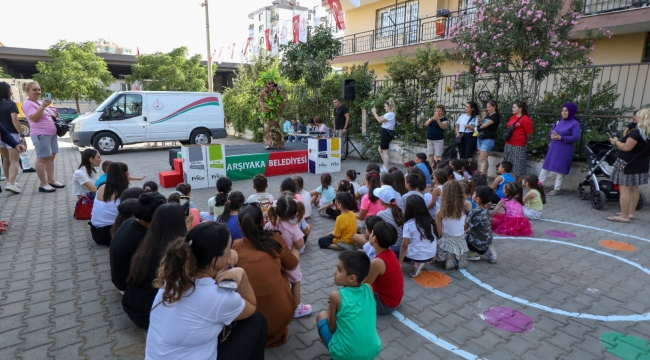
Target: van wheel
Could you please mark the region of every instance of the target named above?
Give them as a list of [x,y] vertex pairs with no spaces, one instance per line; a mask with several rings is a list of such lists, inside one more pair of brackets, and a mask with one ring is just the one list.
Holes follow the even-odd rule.
[[20,125],[22,134],[27,137],[28,136],[30,135],[30,125],[25,121],[20,121]]
[[113,154],[117,152],[119,147],[119,140],[115,134],[108,132],[102,132],[95,136],[93,143],[94,148],[98,150],[101,155],[109,155]]
[[196,130],[191,134],[190,139],[191,144],[193,144],[206,145],[211,143],[211,137],[209,133],[205,130]]

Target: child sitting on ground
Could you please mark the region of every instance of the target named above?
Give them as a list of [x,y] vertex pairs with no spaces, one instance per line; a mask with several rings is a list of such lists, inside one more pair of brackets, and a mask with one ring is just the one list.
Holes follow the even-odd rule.
[[445,262],[445,269],[449,270],[455,267],[458,269],[465,267],[466,263],[466,255],[468,250],[465,238],[464,227],[466,216],[464,210],[464,201],[461,185],[458,181],[448,181],[443,188],[443,198],[440,209],[436,214],[436,227],[438,234],[438,247],[436,253],[436,260]]
[[258,202],[263,212],[264,220],[265,224],[269,222],[268,212],[269,208],[273,205],[274,197],[270,193],[266,192],[268,185],[268,181],[266,177],[262,174],[256,174],[253,179],[253,187],[256,192],[248,197],[247,202],[250,203]]
[[349,192],[343,192],[336,195],[336,202],[335,207],[342,213],[337,217],[333,232],[326,236],[319,239],[319,246],[323,249],[346,250],[354,250],[355,243],[353,239],[354,234],[357,232],[357,221],[355,215],[349,209],[356,205],[356,202]]
[[[199,224],[200,222],[200,215],[198,209],[194,208],[190,208],[188,212],[192,214],[192,219],[191,226],[192,228]],[[175,191],[168,196],[167,201],[168,203],[172,203],[181,204],[180,198],[181,196],[179,192]]]
[[510,173],[512,170],[512,163],[506,161],[502,161],[497,167],[497,176],[493,182],[491,186],[494,192],[491,202],[496,205],[501,199],[506,197],[504,192],[504,188],[505,184],[510,183],[515,181],[514,176]]
[[453,173],[454,179],[458,181],[459,180],[466,179],[466,178],[463,172],[461,159],[454,158],[449,161],[449,165],[451,168]]
[[380,169],[379,165],[371,163],[367,165],[366,170],[366,175],[364,179],[364,181],[356,192],[355,197],[357,201],[360,201],[364,195],[368,194],[369,190],[368,185],[365,180],[367,179],[369,173],[374,171],[378,174],[380,173]]
[[367,173],[364,182],[365,186],[369,189],[369,192],[363,195],[361,199],[360,209],[356,216],[359,220],[365,220],[369,216],[376,215],[380,211],[384,209],[379,200],[373,193],[374,189],[381,187],[379,172],[373,171]]
[[[523,211],[522,186],[515,182],[510,182],[505,184],[504,189],[505,198],[501,199],[491,213],[492,217],[492,223],[491,227],[493,232],[505,236],[532,236],[533,232],[530,222],[524,215]],[[504,208],[505,213],[500,215],[499,209]]]
[[359,184],[356,183],[357,174],[358,175],[360,175],[360,173],[355,171],[351,169],[346,172],[346,177],[345,179],[350,182],[354,189],[354,191],[353,195],[355,195],[359,188]]
[[[191,198],[192,191],[191,190],[191,186],[189,183],[184,182],[180,183],[176,186],[176,191],[177,191],[182,195],[180,196],[185,196]],[[196,208],[195,204],[190,200],[190,208],[194,209],[195,208]]]
[[[324,204],[323,206],[318,209],[320,215],[328,217],[332,219],[336,219],[340,215],[340,211],[336,210],[334,204],[335,206],[336,198],[332,202]],[[342,180],[338,182],[338,187],[336,191],[337,194],[346,192],[350,194],[354,200],[354,187],[348,180]],[[355,213],[359,211],[356,201],[355,200],[353,206],[349,210]]]
[[301,198],[300,200],[305,207],[305,214],[303,219],[309,219],[311,215],[312,211],[311,202],[311,198],[308,191],[304,190],[304,179],[300,176],[294,176],[293,179],[296,185],[296,194],[299,194]]
[[[301,197],[297,192],[297,185],[293,178],[285,178],[282,182],[280,188],[280,197],[285,192],[289,193],[296,198],[296,200],[304,204]],[[311,231],[311,225],[306,222],[304,214],[300,220],[296,217],[291,219],[290,222],[293,224],[298,224],[299,229],[304,233],[304,240],[306,245],[306,241]],[[303,246],[300,250],[300,254],[304,253],[305,247]],[[311,211],[311,207],[308,202],[309,207]],[[306,214],[306,207],[305,212]]]
[[403,240],[398,255],[399,259],[399,263],[405,262],[411,265],[412,269],[410,273],[410,277],[417,277],[430,263],[434,261],[437,249],[436,228],[435,220],[428,213],[424,199],[412,195],[406,202],[405,217],[405,222],[403,226]]
[[464,207],[466,214],[470,214],[468,213],[477,206],[473,201],[472,193],[471,192],[469,183],[465,180],[461,180],[463,181],[459,181],[461,185],[463,193],[463,196],[466,200],[464,204]]
[[532,174],[527,176],[522,180],[522,184],[528,191],[523,199],[524,209],[523,207],[524,216],[530,220],[537,220],[541,218],[543,207],[546,202],[546,199],[543,185],[538,179],[537,175]]
[[393,226],[382,221],[376,223],[368,240],[375,251],[376,257],[371,261],[370,270],[368,275],[363,282],[372,286],[377,307],[377,315],[388,315],[396,310],[400,303],[404,293],[404,281],[400,264],[394,252],[390,250],[390,246],[394,245],[397,239],[397,233]]
[[[300,257],[300,249],[304,247],[304,234],[299,228],[297,222],[301,221],[304,214],[304,206],[301,202],[296,200],[293,193],[286,191],[277,199],[275,207],[269,207],[269,221],[264,228],[266,230],[275,230],[279,231],[287,246],[298,260]],[[300,268],[300,264],[293,270],[284,269],[292,288],[292,293],[298,305],[294,313],[294,318],[298,318],[310,315],[312,312],[312,306],[301,302],[300,282],[302,279],[302,274]],[[296,222],[291,221],[296,218]]]
[[242,230],[239,226],[238,219],[239,210],[243,207],[245,200],[243,193],[236,191],[232,191],[228,196],[228,198],[224,206],[222,215],[217,218],[217,222],[223,223],[227,226],[231,236],[232,241],[245,237]]
[[107,160],[101,163],[103,164],[101,165],[103,173],[97,180],[95,183],[95,187],[97,188],[101,185],[105,183],[107,178],[107,172],[109,167],[113,162],[109,160]]
[[364,223],[365,227],[365,234],[354,234],[353,238],[357,246],[362,248],[361,250],[369,257],[371,261],[376,257],[376,253],[373,247],[369,242],[369,238],[375,225],[382,220],[377,216],[373,215],[366,218]]
[[426,154],[422,153],[417,153],[414,160],[416,164],[416,168],[417,166],[423,173],[425,177],[426,185],[429,188],[432,184],[431,175],[433,170],[432,169],[429,163],[428,163]]
[[403,209],[403,202],[400,194],[396,191],[393,189],[395,179],[393,174],[389,173],[383,173],[380,178],[382,186],[382,188],[388,186],[393,193],[397,206],[401,209]]
[[491,188],[484,185],[480,185],[474,190],[473,199],[477,205],[468,215],[465,225],[466,240],[468,249],[470,250],[467,256],[467,260],[476,261],[480,260],[480,255],[485,255],[491,263],[497,262],[497,252],[492,244],[493,236],[491,228],[491,216],[489,210],[485,207],[490,203],[493,193]]
[[332,179],[330,173],[322,173],[320,179],[321,186],[314,190],[310,192],[311,202],[314,206],[321,207],[325,204],[333,202],[336,196],[334,189],[331,184],[332,184]]
[[158,188],[159,190],[158,184],[154,181],[148,181],[143,184],[143,190],[146,192],[154,192],[158,193]]
[[207,221],[212,220],[216,221],[218,217],[222,215],[224,206],[227,200],[229,194],[232,190],[232,181],[227,177],[222,177],[217,180],[216,186],[217,190],[217,194],[213,197],[208,200],[208,212],[200,212],[201,221]]
[[472,179],[474,175],[476,175],[477,170],[477,166],[476,161],[472,158],[468,158],[470,159],[461,159],[462,169],[464,177],[470,180]]
[[444,184],[448,181],[448,173],[443,169],[438,169],[434,171],[434,186],[431,192],[432,197],[430,201],[427,205],[430,214],[435,220],[436,213],[440,208],[442,201],[442,192]]
[[424,198],[422,193],[418,189],[420,181],[420,177],[416,173],[411,173],[406,176],[405,181],[405,185],[408,192],[402,195],[402,199],[403,203],[406,203],[409,197],[412,195]]
[[344,359],[367,360],[375,359],[381,351],[381,341],[378,335],[376,325],[376,303],[371,285],[362,283],[370,269],[370,260],[362,252],[348,251],[340,254],[334,273],[334,284],[341,287],[329,294],[329,311],[321,311],[316,318],[318,331],[320,337],[333,359]]

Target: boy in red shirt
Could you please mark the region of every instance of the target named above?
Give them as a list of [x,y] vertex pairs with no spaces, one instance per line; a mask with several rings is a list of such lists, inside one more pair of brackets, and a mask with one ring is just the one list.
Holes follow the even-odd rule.
[[388,249],[397,242],[397,232],[393,226],[381,220],[374,226],[369,238],[369,242],[376,252],[376,256],[371,262],[369,274],[362,282],[371,284],[374,294],[377,306],[377,315],[385,315],[390,314],[398,308],[404,293],[404,282],[400,263],[394,252]]

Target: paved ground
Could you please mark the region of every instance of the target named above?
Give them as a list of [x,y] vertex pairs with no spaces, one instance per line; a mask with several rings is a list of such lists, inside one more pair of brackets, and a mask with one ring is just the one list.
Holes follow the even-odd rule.
[[[640,255],[649,251],[649,240],[624,236],[649,237],[649,211],[637,213],[637,220],[630,224],[604,222],[604,217],[617,209],[617,203],[608,204],[602,212],[594,209],[571,193],[549,199],[543,218],[589,226],[610,231],[545,221],[534,222],[535,237],[584,246],[588,249],[558,243],[512,239],[495,240],[500,262],[492,265],[485,261],[469,264],[467,271],[482,287],[457,271],[446,271],[438,267],[431,269],[451,277],[448,287],[432,289],[418,285],[405,273],[405,297],[398,311],[408,319],[401,321],[393,315],[378,318],[377,325],[384,348],[379,357],[383,359],[452,359],[477,357],[491,359],[616,359],[602,346],[600,338],[604,333],[617,332],[643,339],[640,344],[615,336],[606,341],[624,358],[632,359],[649,352],[650,323],[631,316],[614,321],[603,321],[606,316],[644,314],[650,311],[650,272],[642,267],[650,265],[650,258]],[[94,245],[85,222],[71,218],[75,200],[68,189],[51,194],[38,194],[36,174],[25,174],[18,177],[25,191],[22,195],[0,194],[0,218],[11,223],[10,231],[0,237],[0,359],[143,358],[145,333],[134,326],[121,310],[120,296],[111,283],[107,248]],[[304,276],[303,299],[313,304],[315,310],[326,309],[327,294],[333,289],[332,272],[337,253],[318,249],[317,238],[332,230],[333,221],[315,216],[310,222],[314,229],[301,260]],[[296,359],[329,358],[315,331],[315,318],[311,317],[291,322],[289,343],[266,352],[269,359]],[[133,174],[157,180],[157,172],[168,169],[167,150],[130,147],[104,159],[127,161]],[[58,180],[68,183],[79,162],[79,153],[66,137],[60,141],[62,148],[56,162]],[[601,239],[618,240],[635,246],[637,251],[627,252],[610,250],[598,244]],[[207,210],[207,199],[215,194],[214,188],[193,191],[193,200],[201,210]],[[576,238],[563,239],[547,235],[543,231],[554,229],[572,232]],[[248,196],[252,191],[251,181],[237,181],[233,187]],[[365,169],[365,161],[347,160],[341,169]],[[481,313],[494,306],[504,306],[507,319],[499,323],[498,312]],[[318,176],[303,174],[308,189],[317,187]],[[282,177],[270,178],[270,192],[276,193]],[[499,329],[509,328],[530,330],[520,334]],[[241,140],[226,140],[227,144],[246,143]],[[532,325],[514,309],[531,318]],[[333,176],[335,180],[343,177],[343,172]],[[494,328],[486,320],[499,325]]]

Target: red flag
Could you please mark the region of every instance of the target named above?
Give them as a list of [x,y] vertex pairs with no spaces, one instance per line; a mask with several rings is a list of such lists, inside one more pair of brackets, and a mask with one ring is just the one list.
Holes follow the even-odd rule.
[[236,45],[236,43],[233,43],[232,48],[231,54],[231,58],[232,60],[234,56],[234,52]]
[[252,39],[251,37],[248,37],[247,40],[243,54],[245,56],[246,56],[248,47],[249,47],[250,43]]
[[300,15],[297,15],[293,17],[293,27],[292,25],[293,31],[293,43],[296,44],[299,42],[300,24]]
[[270,29],[266,29],[264,33],[265,34],[266,50],[270,52],[271,50],[272,52],[272,45],[270,39]]
[[332,14],[336,22],[337,26],[338,29],[343,30],[345,29],[344,16],[344,14],[341,5],[340,0],[328,0],[328,3],[330,7],[331,11]]
[[219,52],[218,59],[220,60],[221,59],[221,55],[222,53],[223,47],[221,47]]

